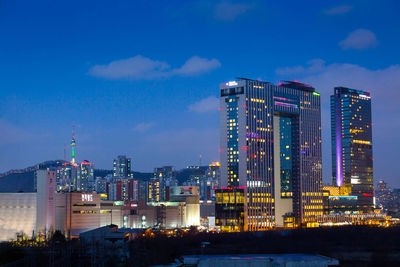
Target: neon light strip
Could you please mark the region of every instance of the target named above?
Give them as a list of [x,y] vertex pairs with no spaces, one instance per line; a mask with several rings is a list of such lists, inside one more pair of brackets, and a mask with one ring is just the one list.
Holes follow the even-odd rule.
[[291,102],[295,102],[295,100],[281,97],[274,96],[273,99],[278,99],[279,100]]
[[341,186],[343,185],[343,180],[342,151],[342,147],[341,120],[341,116],[339,116],[338,109],[340,108],[338,102],[339,104],[339,100],[336,96],[335,107],[335,124],[336,144],[336,185],[340,187]]
[[290,108],[298,108],[298,106],[294,104],[292,104],[280,102],[275,101],[275,103],[273,103],[277,106],[280,106]]
[[246,189],[246,187],[244,186],[241,186],[237,187],[222,187],[218,188],[216,187],[215,189],[231,190],[236,189]]

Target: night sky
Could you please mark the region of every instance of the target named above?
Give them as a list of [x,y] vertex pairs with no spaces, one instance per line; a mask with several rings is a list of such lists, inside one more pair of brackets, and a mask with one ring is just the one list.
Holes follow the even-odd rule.
[[333,93],[333,86],[342,86],[371,91],[373,107],[374,180],[384,179],[394,186],[400,187],[399,157],[400,149],[400,51],[400,1],[394,0],[364,1],[151,1],[40,1],[1,0],[0,8],[0,172],[27,167],[46,160],[63,159],[65,143],[69,160],[72,122],[76,123],[77,159],[94,161],[97,168],[112,169],[112,161],[119,153],[132,157],[134,171],[152,171],[154,167],[170,164],[178,168],[199,164],[201,154],[203,164],[219,160],[219,127],[218,100],[219,84],[240,76],[277,83],[281,80],[296,80],[313,85],[321,93],[322,107],[324,183],[331,181],[329,96]]

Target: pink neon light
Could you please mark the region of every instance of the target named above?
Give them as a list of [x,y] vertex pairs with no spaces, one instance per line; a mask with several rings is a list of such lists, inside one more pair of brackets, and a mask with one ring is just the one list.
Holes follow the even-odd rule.
[[274,97],[272,98],[281,100],[286,101],[291,101],[291,100],[286,98],[274,96]]
[[237,187],[221,187],[219,188],[215,187],[215,189],[231,190],[236,189],[246,189],[246,187],[244,186],[241,186]]
[[94,165],[94,163],[87,162],[83,162],[80,164],[87,165]]

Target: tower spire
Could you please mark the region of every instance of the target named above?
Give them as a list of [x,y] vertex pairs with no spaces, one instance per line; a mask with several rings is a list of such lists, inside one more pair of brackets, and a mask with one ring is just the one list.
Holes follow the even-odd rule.
[[73,120],[72,125],[72,135],[71,146],[72,152],[71,150],[72,156],[71,163],[74,164],[75,164],[76,160],[75,155],[75,148],[76,144],[75,139],[75,124]]

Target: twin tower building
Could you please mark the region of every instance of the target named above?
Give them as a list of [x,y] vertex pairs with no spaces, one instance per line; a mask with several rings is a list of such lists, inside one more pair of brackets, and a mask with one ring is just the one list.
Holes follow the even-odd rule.
[[[324,214],[322,175],[321,103],[320,94],[311,86],[296,82],[286,82],[275,85],[269,82],[241,78],[220,85],[220,144],[221,176],[220,187],[216,193],[216,223],[222,230],[235,231],[245,230],[250,231],[266,230],[272,227],[301,226],[312,226],[321,221]],[[372,141],[371,126],[371,100],[368,92],[341,87],[337,87],[331,101],[333,184],[353,197],[357,197],[357,213],[370,213],[373,209]]]

